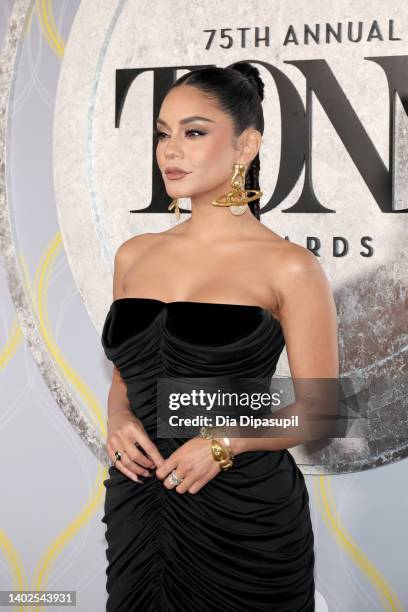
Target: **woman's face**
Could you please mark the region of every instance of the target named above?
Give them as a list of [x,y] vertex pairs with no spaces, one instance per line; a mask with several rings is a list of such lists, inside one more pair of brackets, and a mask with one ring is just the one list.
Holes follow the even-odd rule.
[[[184,197],[196,198],[206,194],[210,197],[214,191],[215,197],[230,189],[230,182],[233,172],[233,164],[238,161],[239,152],[235,147],[237,142],[234,138],[232,119],[218,108],[215,101],[208,98],[194,86],[182,85],[171,90],[163,101],[157,122],[157,138],[156,159],[162,175],[168,195],[173,198]],[[168,167],[176,167],[187,173],[178,178],[178,175],[165,174]]]

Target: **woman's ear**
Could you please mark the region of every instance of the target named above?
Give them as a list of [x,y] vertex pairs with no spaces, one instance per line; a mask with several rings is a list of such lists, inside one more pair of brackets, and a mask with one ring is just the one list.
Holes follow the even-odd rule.
[[242,163],[248,166],[256,156],[260,149],[262,138],[262,134],[257,130],[253,128],[246,128],[240,136],[239,140],[240,158],[238,163]]

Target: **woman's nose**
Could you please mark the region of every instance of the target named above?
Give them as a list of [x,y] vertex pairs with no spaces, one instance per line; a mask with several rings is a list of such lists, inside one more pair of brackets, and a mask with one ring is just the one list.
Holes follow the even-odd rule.
[[164,152],[166,157],[172,157],[176,155],[177,156],[182,157],[183,155],[183,149],[179,139],[173,136],[173,137],[168,138],[164,148]]

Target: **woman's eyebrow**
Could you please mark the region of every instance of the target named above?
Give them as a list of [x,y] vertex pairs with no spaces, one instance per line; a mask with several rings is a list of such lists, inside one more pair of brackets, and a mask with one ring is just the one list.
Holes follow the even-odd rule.
[[[181,125],[195,121],[201,121],[212,122],[214,123],[215,121],[205,117],[199,116],[190,116],[192,117],[187,117],[180,120],[179,123]],[[169,127],[165,121],[159,117],[156,120],[158,124],[161,124],[167,127]]]

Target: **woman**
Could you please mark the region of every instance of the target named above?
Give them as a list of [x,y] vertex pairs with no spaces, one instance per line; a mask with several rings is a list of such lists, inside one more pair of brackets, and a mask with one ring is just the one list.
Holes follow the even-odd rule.
[[107,447],[112,463],[106,485],[105,514],[107,549],[107,610],[200,612],[219,608],[227,612],[271,611],[302,612],[314,610],[314,540],[309,511],[309,498],[303,475],[287,449],[300,443],[299,438],[255,437],[233,437],[210,430],[189,439],[157,437],[156,429],[156,406],[155,384],[158,377],[196,377],[216,375],[255,377],[271,377],[285,344],[292,378],[337,378],[338,360],[336,310],[328,282],[316,257],[306,249],[283,239],[260,222],[259,195],[259,151],[264,127],[262,105],[264,86],[257,69],[244,61],[227,68],[203,68],[179,77],[164,98],[157,121],[157,160],[173,210],[177,210],[179,197],[191,197],[191,216],[168,231],[134,236],[121,245],[115,256],[113,300],[102,333],[102,345],[115,366],[108,401]]

